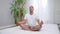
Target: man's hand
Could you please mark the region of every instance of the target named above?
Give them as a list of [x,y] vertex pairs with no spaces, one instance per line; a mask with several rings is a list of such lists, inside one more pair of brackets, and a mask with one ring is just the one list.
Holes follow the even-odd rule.
[[19,25],[24,24],[26,23],[26,19],[22,20],[24,21],[17,21],[17,26],[21,26]]

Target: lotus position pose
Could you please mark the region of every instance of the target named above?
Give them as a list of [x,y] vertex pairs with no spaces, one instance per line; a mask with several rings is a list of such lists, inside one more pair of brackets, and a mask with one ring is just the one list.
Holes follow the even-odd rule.
[[[34,13],[34,8],[35,7],[31,6],[29,8],[29,13],[26,14],[23,21],[22,22],[18,22],[18,24],[21,26],[19,27],[23,27],[21,28],[25,30],[35,31],[39,31],[41,29],[43,22],[43,21],[39,19],[39,17],[35,14]],[[27,22],[27,26],[26,24]]]

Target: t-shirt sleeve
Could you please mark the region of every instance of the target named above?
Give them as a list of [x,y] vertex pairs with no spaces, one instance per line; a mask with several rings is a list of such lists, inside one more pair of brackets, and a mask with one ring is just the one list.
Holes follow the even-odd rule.
[[24,17],[24,19],[27,19],[27,13]]
[[39,17],[40,16],[36,15],[36,19],[39,19]]
[[38,19],[41,23],[41,20],[39,16],[40,15],[36,15],[36,19]]
[[39,15],[37,15],[36,18],[37,19],[41,21],[41,19]]

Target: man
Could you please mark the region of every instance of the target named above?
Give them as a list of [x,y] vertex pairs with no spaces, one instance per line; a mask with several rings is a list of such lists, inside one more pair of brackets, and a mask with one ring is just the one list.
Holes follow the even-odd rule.
[[[22,29],[26,30],[35,31],[39,31],[41,29],[43,22],[40,20],[39,19],[37,15],[35,13],[34,15],[33,9],[34,11],[34,7],[32,6],[30,6],[29,9],[30,13],[26,14],[23,21],[22,22],[18,22],[22,28]],[[27,22],[27,26],[26,24]]]

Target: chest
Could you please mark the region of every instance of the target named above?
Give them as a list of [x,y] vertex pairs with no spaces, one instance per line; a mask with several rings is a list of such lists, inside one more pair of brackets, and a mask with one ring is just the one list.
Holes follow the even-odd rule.
[[36,20],[36,16],[34,15],[29,15],[28,17],[27,15],[27,20]]

